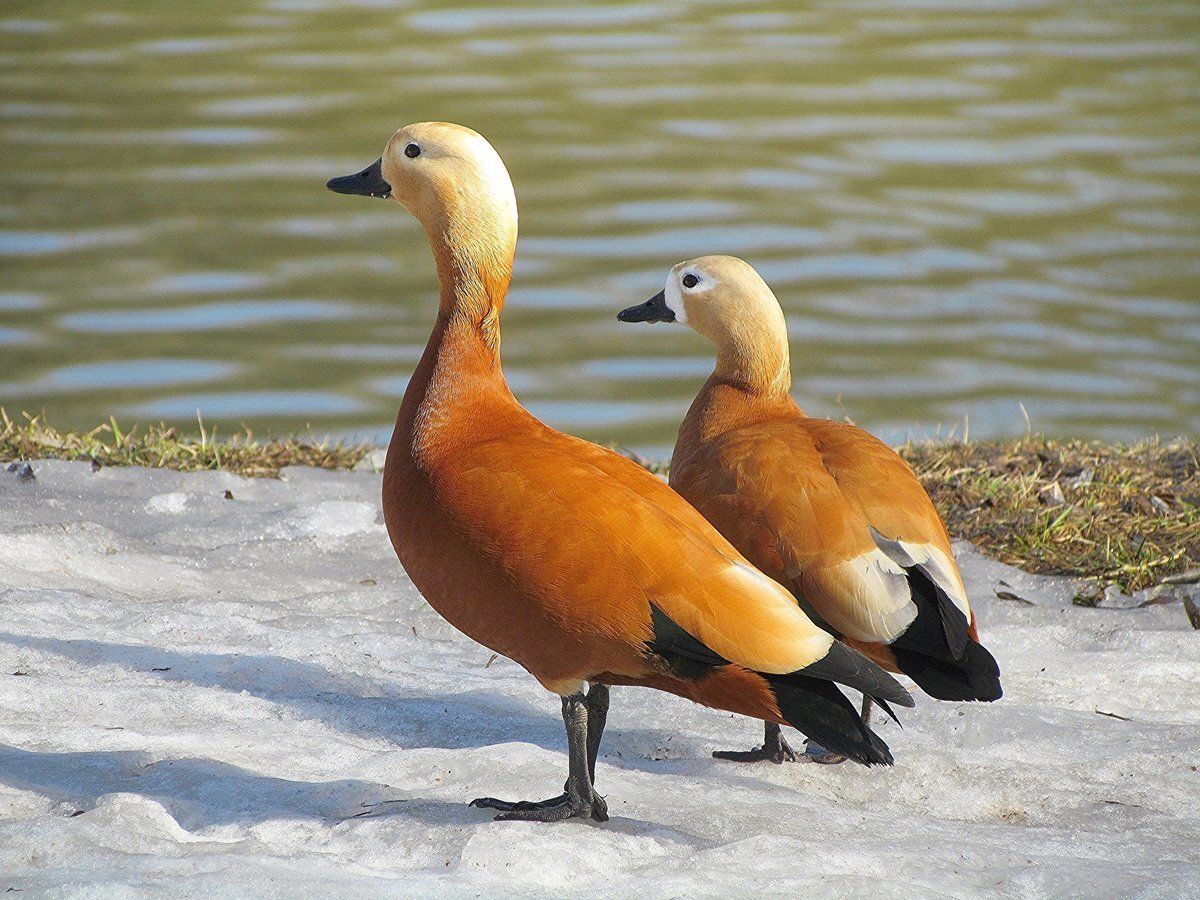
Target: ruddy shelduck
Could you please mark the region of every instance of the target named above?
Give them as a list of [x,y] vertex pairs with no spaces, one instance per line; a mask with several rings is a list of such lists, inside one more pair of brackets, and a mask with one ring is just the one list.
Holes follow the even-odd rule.
[[517,211],[512,185],[502,160],[485,138],[465,127],[425,122],[397,130],[378,161],[359,173],[329,181],[335,192],[387,198],[403,205],[425,227],[440,279],[440,304],[430,340],[407,386],[386,458],[382,502],[388,532],[403,567],[434,609],[463,633],[528,670],[546,689],[560,696],[568,741],[569,774],[564,793],[542,802],[473,801],[473,805],[501,810],[501,818],[554,821],[576,816],[605,821],[606,803],[594,790],[595,763],[608,705],[608,684],[643,685],[668,691],[707,705],[799,728],[819,742],[864,764],[889,764],[891,753],[832,682],[856,688],[880,701],[911,705],[911,697],[891,676],[811,622],[786,590],[749,564],[704,518],[662,482],[626,457],[544,426],[517,402],[501,372],[499,316],[509,284],[517,234]]
[[[678,322],[690,326],[714,344],[717,364],[681,423],[671,462],[669,483],[761,571],[787,587],[811,618],[888,670],[909,675],[927,694],[942,700],[997,700],[1001,695],[998,666],[981,643],[944,524],[913,471],[891,448],[864,430],[846,423],[808,417],[792,398],[788,337],[783,312],[773,292],[750,265],[732,256],[708,256],[680,263],[671,270],[664,289],[646,302],[623,310],[617,317],[626,322]],[[764,746],[757,751],[714,754],[730,760],[794,759],[776,724],[768,719]],[[870,700],[864,699],[864,718],[868,718]]]

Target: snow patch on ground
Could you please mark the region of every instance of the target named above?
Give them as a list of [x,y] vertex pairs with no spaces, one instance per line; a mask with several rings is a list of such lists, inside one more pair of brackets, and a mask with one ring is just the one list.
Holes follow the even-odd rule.
[[490,895],[737,896],[741,895],[1116,897],[1200,896],[1200,641],[1177,602],[1135,609],[1075,608],[1070,581],[1030,576],[958,547],[970,596],[1005,675],[1006,697],[994,705],[943,704],[920,697],[900,728],[884,720],[878,728],[898,759],[892,770],[802,764],[742,766],[711,760],[711,750],[748,747],[762,738],[757,724],[649,691],[616,688],[597,779],[612,816],[610,823],[497,823],[465,802],[482,795],[537,798],[558,792],[565,774],[565,742],[557,704],[522,669],[458,635],[423,602],[394,559],[379,513],[379,474],[288,469],[279,481],[141,469],[91,469],[88,463],[44,461],[29,481],[0,471],[0,888],[38,894],[302,895],[367,893],[400,896]]
[[188,494],[184,492],[171,492],[156,495],[150,498],[146,505],[146,510],[151,513],[174,514],[182,513],[185,509],[188,498]]

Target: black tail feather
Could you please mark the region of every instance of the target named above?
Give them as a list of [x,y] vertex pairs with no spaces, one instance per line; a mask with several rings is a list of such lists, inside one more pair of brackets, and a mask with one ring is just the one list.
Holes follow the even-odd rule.
[[907,569],[914,604],[917,608],[917,616],[905,631],[889,645],[901,672],[913,679],[920,688],[935,699],[953,701],[973,700],[994,701],[1002,696],[998,665],[990,653],[969,635],[969,623],[965,615],[919,566]]
[[[868,728],[857,710],[835,685],[835,681],[863,691],[896,720],[888,701],[909,707],[915,705],[911,695],[890,675],[866,657],[838,641],[834,641],[825,656],[800,671],[787,674],[758,673],[770,686],[782,716],[787,722],[827,749],[864,765],[893,765],[893,758],[886,744]],[[650,607],[653,636],[646,649],[667,663],[675,677],[691,680],[702,678],[713,670],[730,664],[680,626],[652,602]]]
[[968,641],[962,658],[952,661],[936,657],[905,647],[899,641],[891,646],[900,670],[914,680],[920,688],[935,699],[951,701],[996,701],[1002,696],[998,665],[988,650],[974,641]]
[[[902,634],[892,642],[892,648],[901,647],[946,660],[951,661],[961,656],[968,639],[969,623],[964,615],[936,586],[924,571],[917,566],[907,569],[911,598],[917,610],[917,615]],[[955,632],[955,639],[951,641],[950,632]]]
[[853,688],[872,698],[890,701],[907,708],[914,707],[914,700],[908,691],[887,672],[861,653],[840,642],[835,640],[824,657],[798,671],[807,676],[837,683]]
[[828,750],[865,765],[893,765],[893,758],[887,745],[864,724],[857,710],[832,682],[795,673],[787,675],[765,675],[778,703],[781,713],[788,723]]
[[892,709],[889,703],[884,700],[877,698],[871,698],[871,701],[893,720],[896,724],[902,728],[903,726],[895,713]]

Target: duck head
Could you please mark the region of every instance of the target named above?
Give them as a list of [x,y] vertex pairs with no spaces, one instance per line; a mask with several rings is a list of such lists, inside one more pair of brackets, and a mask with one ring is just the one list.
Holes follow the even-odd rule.
[[790,385],[789,354],[785,319],[777,299],[769,287],[749,264],[735,257],[712,255],[677,263],[670,271],[664,289],[643,303],[622,310],[617,317],[622,322],[675,322],[686,325],[708,338],[717,351],[718,370],[737,380],[773,390],[783,385],[785,392]]
[[428,122],[407,125],[394,133],[379,159],[359,172],[329,180],[326,187],[335,192],[394,200],[406,208],[423,226],[433,247],[443,286],[443,297],[482,285],[498,306],[510,278],[517,231],[516,202],[511,180],[502,160],[488,141],[470,128],[448,123]]

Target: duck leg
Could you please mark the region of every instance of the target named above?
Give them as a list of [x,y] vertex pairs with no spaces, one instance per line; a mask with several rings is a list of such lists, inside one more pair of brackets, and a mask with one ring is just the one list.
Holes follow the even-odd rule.
[[[608,686],[594,682],[590,687],[585,700],[588,715],[587,728],[588,739],[587,744],[589,779],[594,785],[595,777],[595,766],[608,712],[610,691]],[[473,801],[470,805],[485,808],[501,809],[506,811],[535,809],[555,805],[564,801],[569,790],[570,782],[569,777],[564,786],[564,792],[556,797],[541,801],[504,801],[493,798],[483,798]]]
[[587,718],[587,731],[588,737],[587,746],[589,777],[593,785],[595,781],[595,768],[599,748],[606,723],[610,700],[610,689],[606,684],[592,683],[586,696]]
[[[845,761],[845,757],[827,750],[814,741],[806,740],[805,751],[802,756],[795,753],[784,738],[779,725],[769,722],[765,722],[764,746],[750,751],[713,751],[712,756],[718,759],[739,762],[770,761],[777,764],[796,761],[801,758],[821,764],[839,764]],[[861,711],[861,715],[864,725],[869,725],[873,705],[870,696],[864,695]]]
[[799,758],[783,736],[779,725],[771,722],[765,722],[764,746],[750,751],[715,751],[711,754],[714,758],[738,762],[749,762],[768,761],[778,764],[795,761]]
[[[606,803],[593,789],[594,764],[608,708],[608,688],[602,685],[594,685],[586,697],[582,692],[562,698],[562,712],[568,740],[569,773],[564,794],[542,801],[504,801],[488,797],[473,800],[470,805],[474,807],[495,809],[502,813],[495,818],[499,820],[520,820],[554,822],[574,817],[589,818],[602,822],[608,819]],[[598,726],[594,740],[589,737],[589,709],[593,707],[597,710]],[[597,696],[590,704],[594,692]]]

